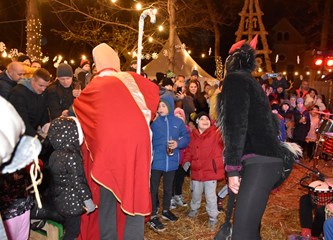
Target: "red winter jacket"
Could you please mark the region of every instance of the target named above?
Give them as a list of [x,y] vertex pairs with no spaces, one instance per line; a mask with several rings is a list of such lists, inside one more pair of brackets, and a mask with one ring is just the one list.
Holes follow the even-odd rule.
[[220,133],[215,126],[212,126],[200,135],[199,131],[196,129],[194,129],[191,134],[191,139],[189,144],[185,152],[183,166],[185,162],[191,162],[191,179],[194,180],[199,181],[220,180],[224,178],[224,167],[222,155],[223,145],[222,139]]

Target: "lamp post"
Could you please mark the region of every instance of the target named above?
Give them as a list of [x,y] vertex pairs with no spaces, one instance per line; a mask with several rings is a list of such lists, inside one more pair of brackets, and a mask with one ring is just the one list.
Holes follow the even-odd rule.
[[150,18],[150,22],[154,24],[156,21],[156,10],[154,9],[145,9],[140,16],[139,21],[139,26],[138,41],[138,45],[137,64],[137,68],[136,73],[139,74],[140,74],[141,70],[141,65],[142,47],[142,43],[144,24],[144,20],[148,14]]

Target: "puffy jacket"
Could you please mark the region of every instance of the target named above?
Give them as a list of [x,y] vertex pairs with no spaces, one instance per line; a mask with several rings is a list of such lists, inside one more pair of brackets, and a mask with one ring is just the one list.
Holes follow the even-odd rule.
[[186,149],[184,158],[184,162],[191,162],[191,179],[193,180],[200,181],[219,180],[224,178],[224,168],[222,156],[223,144],[221,139],[221,135],[215,126],[213,125],[201,134],[197,129],[194,129],[191,134],[191,139],[187,149]]
[[77,216],[85,212],[84,207],[85,206],[84,201],[91,199],[91,193],[86,180],[81,156],[80,152],[79,135],[77,126],[74,120],[69,118],[56,118],[51,124],[48,135],[50,141],[55,150],[51,155],[49,161],[49,166],[52,178],[53,201],[58,212],[64,217]]
[[[171,96],[162,96],[160,100],[167,102],[169,110],[169,114],[165,116],[159,116],[151,125],[151,127],[153,134],[152,142],[153,146],[153,155],[152,170],[159,170],[167,172],[170,171],[174,171],[178,169],[179,161],[179,149],[186,148],[189,142],[190,138],[188,132],[184,123],[180,118],[174,116],[174,102]],[[174,151],[174,155],[168,156],[166,151],[168,143],[170,139],[178,141],[178,147]]]

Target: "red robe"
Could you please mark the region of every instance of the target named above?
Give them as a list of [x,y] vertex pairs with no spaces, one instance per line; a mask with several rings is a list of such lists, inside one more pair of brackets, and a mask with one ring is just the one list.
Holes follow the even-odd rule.
[[[99,184],[113,192],[119,203],[117,216],[119,239],[122,239],[126,214],[133,215],[140,215],[145,216],[150,214],[151,210],[151,198],[149,186],[151,161],[152,152],[149,147],[151,143],[149,126],[143,114],[126,86],[117,77],[111,76],[96,76],[87,86],[80,95],[74,102],[74,111],[80,122],[83,130],[86,145],[82,146],[84,163],[88,183],[92,192],[94,202],[99,204]],[[147,106],[154,118],[158,105],[159,99],[159,91],[156,85],[143,77],[134,73],[130,73],[133,77],[139,89],[143,95]],[[82,216],[81,221],[81,230],[79,239],[84,240],[99,239],[98,218],[98,210],[91,214]]]

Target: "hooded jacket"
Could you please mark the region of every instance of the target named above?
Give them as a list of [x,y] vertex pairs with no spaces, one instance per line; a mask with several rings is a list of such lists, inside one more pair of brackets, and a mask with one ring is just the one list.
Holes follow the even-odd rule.
[[[169,114],[165,116],[159,116],[151,125],[151,127],[153,134],[152,142],[153,146],[153,155],[152,170],[159,170],[167,172],[177,170],[179,165],[179,149],[186,148],[189,142],[190,138],[184,123],[180,118],[174,116],[174,102],[171,96],[162,96],[160,100],[164,102],[168,105]],[[174,155],[168,156],[166,151],[168,143],[170,139],[178,141],[178,147],[174,151]]]
[[91,193],[86,181],[83,167],[82,158],[80,154],[79,132],[77,126],[74,120],[70,118],[56,118],[51,124],[48,134],[50,142],[55,150],[51,155],[49,161],[49,167],[51,172],[52,180],[53,198],[56,209],[63,217],[75,216],[80,215],[85,212],[84,208],[85,204],[83,203],[91,198]]
[[199,181],[220,180],[224,178],[224,168],[223,164],[222,155],[223,144],[221,139],[221,135],[213,124],[212,126],[200,134],[199,129],[194,129],[191,134],[191,139],[188,148],[186,149],[184,158],[183,162],[191,162],[191,179],[194,180]]

